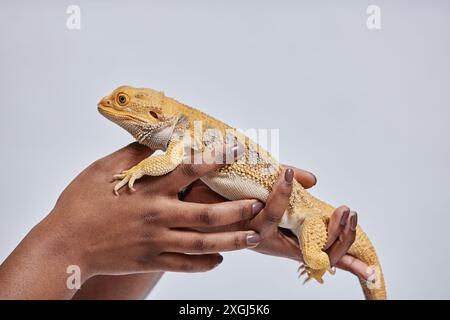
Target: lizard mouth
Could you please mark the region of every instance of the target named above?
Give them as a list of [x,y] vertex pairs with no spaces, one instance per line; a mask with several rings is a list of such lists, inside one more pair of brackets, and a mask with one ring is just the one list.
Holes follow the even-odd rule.
[[141,123],[148,123],[150,119],[140,115],[134,114],[126,110],[119,110],[109,106],[99,103],[98,106],[98,111],[107,118],[113,121],[116,120],[125,120]]

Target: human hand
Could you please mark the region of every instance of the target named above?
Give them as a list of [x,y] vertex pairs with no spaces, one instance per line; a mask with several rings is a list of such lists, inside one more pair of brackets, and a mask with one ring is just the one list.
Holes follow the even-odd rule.
[[[216,154],[205,154],[201,165],[182,164],[169,174],[159,177],[145,177],[137,182],[135,193],[128,190],[117,197],[113,192],[112,175],[138,162],[151,154],[150,149],[134,143],[110,155],[95,162],[74,179],[61,195],[51,213],[33,228],[0,266],[0,299],[71,299],[82,284],[91,282],[79,297],[99,297],[98,291],[124,284],[133,291],[128,296],[143,296],[157,283],[162,271],[198,272],[210,270],[223,260],[217,252],[253,247],[259,243],[260,237],[256,232],[248,230],[220,231],[206,234],[192,229],[204,226],[218,226],[232,224],[251,218],[257,213],[252,206],[256,200],[245,200],[208,205],[182,202],[178,198],[179,191],[204,174],[219,167],[216,156],[236,159],[244,153],[241,145],[223,150],[216,150]],[[108,277],[93,277],[97,275],[121,275],[129,275],[110,281]],[[132,277],[128,274],[150,272],[152,276]],[[148,283],[139,286],[143,281]]]
[[[146,147],[134,143],[94,163],[79,175],[62,193],[54,209],[47,219],[48,232],[58,232],[66,246],[71,248],[75,261],[79,261],[88,276],[99,274],[124,274],[153,271],[172,271],[197,272],[210,270],[221,262],[222,258],[217,252],[241,249],[257,246],[260,237],[254,231],[242,230],[202,233],[191,229],[198,227],[227,225],[253,217],[252,205],[257,202],[253,200],[234,201],[209,205],[198,203],[186,203],[179,200],[177,194],[181,189],[208,172],[217,169],[220,165],[205,161],[201,164],[182,164],[169,174],[159,177],[145,177],[136,184],[136,191],[126,191],[121,193],[119,197],[114,196],[110,182],[112,174],[139,162],[151,153]],[[226,150],[238,158],[237,150],[230,147]]]
[[[257,231],[261,237],[260,245],[252,249],[258,252],[270,255],[284,257],[299,261],[303,261],[297,239],[290,231],[277,226],[287,206],[292,186],[285,178],[289,180],[292,176],[307,189],[315,185],[317,181],[314,175],[306,171],[292,167],[287,167],[272,190],[265,207],[260,202],[254,205],[265,208],[252,219],[208,230],[216,232],[220,230],[246,230],[251,229]],[[328,227],[328,240],[325,249],[329,256],[331,265],[350,272],[363,279],[367,279],[367,265],[351,256],[346,254],[355,239],[357,220],[357,213],[344,206],[339,206],[332,215]],[[214,192],[199,180],[190,185],[190,190],[184,199],[191,202],[214,203],[226,201],[226,199]]]

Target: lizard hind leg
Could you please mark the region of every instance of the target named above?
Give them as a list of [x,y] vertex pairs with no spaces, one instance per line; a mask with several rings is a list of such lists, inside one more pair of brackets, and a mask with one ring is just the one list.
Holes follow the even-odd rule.
[[306,273],[308,277],[305,282],[312,278],[320,283],[324,283],[322,278],[325,273],[330,270],[330,263],[328,255],[323,251],[327,238],[327,228],[323,217],[318,215],[316,216],[307,216],[302,223],[299,229],[298,234],[299,241],[305,265],[303,273]]

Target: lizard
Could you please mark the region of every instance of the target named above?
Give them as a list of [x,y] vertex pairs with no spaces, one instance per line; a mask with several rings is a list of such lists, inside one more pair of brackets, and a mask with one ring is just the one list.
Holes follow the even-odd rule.
[[[154,150],[162,150],[162,154],[150,156],[134,166],[113,176],[113,181],[118,181],[114,187],[114,193],[118,196],[118,191],[125,185],[134,190],[135,181],[144,176],[160,176],[170,172],[180,165],[191,151],[197,152],[212,149],[218,145],[239,142],[245,147],[241,158],[201,178],[204,183],[214,191],[230,200],[253,198],[265,203],[274,184],[283,169],[282,165],[266,150],[239,131],[197,109],[181,103],[159,91],[147,88],[137,88],[129,86],[120,86],[100,101],[97,106],[100,113],[129,132],[138,142]],[[306,281],[314,279],[323,284],[323,276],[327,271],[334,275],[335,269],[331,267],[328,255],[323,250],[327,240],[327,226],[331,215],[335,208],[311,195],[294,179],[292,192],[289,199],[289,204],[278,226],[289,230],[297,237],[304,264],[300,266],[301,274],[306,274]],[[366,299],[370,300],[387,299],[383,273],[375,250],[366,234],[358,224],[355,240],[347,253],[369,265],[370,281],[359,279]]]

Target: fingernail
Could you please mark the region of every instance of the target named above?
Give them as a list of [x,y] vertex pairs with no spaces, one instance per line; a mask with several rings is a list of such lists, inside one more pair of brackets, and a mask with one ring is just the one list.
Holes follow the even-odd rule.
[[343,214],[340,221],[340,225],[342,226],[346,225],[350,211],[351,210],[347,209],[343,212]]
[[223,256],[219,256],[218,260],[216,264],[216,266],[222,263],[223,259]]
[[357,223],[358,217],[357,219],[357,214],[355,211],[355,213],[351,218],[351,230],[354,231],[356,230]]
[[290,168],[285,171],[285,175],[284,177],[286,182],[288,183],[292,183],[294,175],[294,173],[293,169],[290,169]]
[[264,204],[260,202],[255,202],[257,203],[252,204],[252,211],[253,215],[255,215],[261,211],[263,209],[264,205]]
[[248,247],[254,247],[258,245],[260,243],[261,239],[259,235],[260,234],[255,233],[249,234],[246,239]]
[[316,185],[317,183],[317,178],[314,174],[310,172],[311,176],[312,175],[314,179],[314,184],[312,185]]

